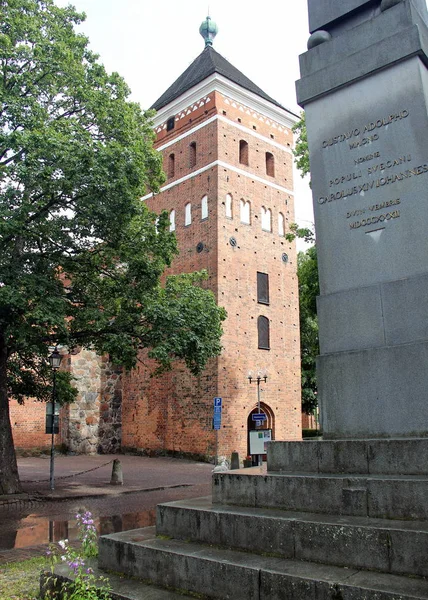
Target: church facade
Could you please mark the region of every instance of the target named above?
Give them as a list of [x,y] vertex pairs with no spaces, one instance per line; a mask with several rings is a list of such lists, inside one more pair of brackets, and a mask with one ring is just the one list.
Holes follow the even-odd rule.
[[[143,198],[152,211],[168,211],[171,231],[176,233],[179,252],[167,274],[207,270],[207,285],[228,315],[224,324],[223,353],[211,361],[200,377],[193,377],[181,363],[156,379],[149,376],[152,366],[146,358],[130,373],[119,373],[100,358],[88,352],[69,357],[69,367],[82,381],[78,403],[62,410],[61,440],[72,450],[85,452],[127,450],[155,453],[164,451],[209,458],[216,455],[228,457],[236,450],[242,458],[249,453],[249,432],[256,429],[269,430],[273,439],[301,439],[300,358],[296,246],[285,237],[294,218],[292,127],[298,118],[266,94],[211,47],[216,27],[208,18],[200,28],[206,44],[202,53],[154,104],[155,115],[156,148],[162,153],[167,179],[159,194]],[[214,397],[222,397],[221,425],[213,430]],[[252,416],[260,411],[266,415],[266,420],[257,422]]]

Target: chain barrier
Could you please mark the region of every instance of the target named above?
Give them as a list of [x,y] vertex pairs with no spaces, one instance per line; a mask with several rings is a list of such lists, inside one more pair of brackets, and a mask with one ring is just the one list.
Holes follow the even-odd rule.
[[[106,466],[114,462],[114,458],[106,463],[90,469],[69,475],[59,476],[60,477],[55,476],[55,480],[60,480],[73,478],[96,470]],[[42,483],[47,482],[50,480],[48,479],[43,479],[41,480],[25,480],[25,483]]]

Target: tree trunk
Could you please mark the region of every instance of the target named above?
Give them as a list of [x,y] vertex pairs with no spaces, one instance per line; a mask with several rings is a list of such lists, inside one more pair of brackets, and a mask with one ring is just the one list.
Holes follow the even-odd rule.
[[21,493],[22,491],[18,473],[15,451],[10,420],[9,405],[7,382],[7,349],[4,342],[4,338],[0,335],[0,494],[10,494]]

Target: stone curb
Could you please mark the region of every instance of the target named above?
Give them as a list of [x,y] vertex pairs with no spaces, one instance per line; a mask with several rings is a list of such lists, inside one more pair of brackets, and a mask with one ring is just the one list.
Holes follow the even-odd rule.
[[169,486],[159,486],[151,488],[145,488],[119,491],[116,486],[115,493],[108,492],[86,493],[63,495],[42,494],[34,495],[26,493],[20,494],[0,496],[0,510],[3,508],[15,508],[28,506],[28,504],[44,502],[63,502],[73,500],[82,500],[88,498],[101,498],[111,496],[127,495],[139,493],[145,493],[186,487],[190,487],[194,484],[176,484]]

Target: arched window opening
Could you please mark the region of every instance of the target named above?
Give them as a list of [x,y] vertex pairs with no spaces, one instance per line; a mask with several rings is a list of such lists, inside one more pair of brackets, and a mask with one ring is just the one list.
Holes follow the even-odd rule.
[[271,210],[264,207],[262,207],[261,212],[261,222],[262,230],[270,232],[272,231],[271,216]]
[[258,333],[258,348],[261,349],[270,350],[270,328],[269,319],[264,316],[259,316],[257,321]]
[[201,205],[201,219],[203,220],[208,218],[208,196],[206,195],[202,198]]
[[225,203],[225,207],[226,217],[232,219],[233,217],[232,197],[230,194],[227,194],[226,196]]
[[175,223],[175,209],[171,210],[169,217],[170,223],[169,230],[170,232],[175,231],[176,226]]
[[242,223],[246,224],[250,224],[251,220],[251,205],[249,201],[244,201],[246,200],[241,199],[240,204],[240,219]]
[[239,145],[239,162],[247,166],[249,165],[249,151],[248,144],[245,140],[240,140]]
[[278,215],[278,235],[284,237],[285,235],[285,218],[283,214],[283,213],[280,212]]
[[190,225],[192,221],[191,208],[191,203],[187,203],[185,207],[185,226],[186,226]]
[[266,174],[269,176],[274,177],[275,175],[275,166],[274,157],[272,153],[268,152],[266,152]]
[[173,153],[169,155],[168,164],[168,178],[173,178],[175,175],[175,154]]
[[192,142],[189,147],[189,167],[192,168],[196,166],[196,151],[197,147],[196,142]]

